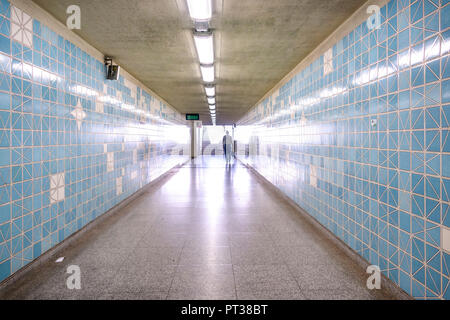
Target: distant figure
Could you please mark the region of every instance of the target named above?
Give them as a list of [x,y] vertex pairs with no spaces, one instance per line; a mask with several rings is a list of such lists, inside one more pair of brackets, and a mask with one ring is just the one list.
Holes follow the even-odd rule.
[[232,138],[229,134],[229,131],[226,131],[226,135],[223,138],[223,147],[226,160],[227,163],[230,163],[232,154],[232,148],[233,142]]

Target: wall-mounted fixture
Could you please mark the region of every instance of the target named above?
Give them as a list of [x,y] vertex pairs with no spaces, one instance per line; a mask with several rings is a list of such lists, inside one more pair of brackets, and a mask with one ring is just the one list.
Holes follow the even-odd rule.
[[108,80],[112,80],[116,81],[119,80],[120,68],[120,66],[116,65],[114,65],[111,57],[105,57],[104,62],[105,60],[106,74],[106,79]]

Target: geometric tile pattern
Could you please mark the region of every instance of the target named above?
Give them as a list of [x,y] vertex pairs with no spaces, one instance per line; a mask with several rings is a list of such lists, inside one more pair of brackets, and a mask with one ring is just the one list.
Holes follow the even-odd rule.
[[236,135],[238,141],[240,129],[246,137],[252,131],[248,155],[241,157],[370,263],[378,265],[384,274],[416,299],[450,299],[450,252],[446,241],[450,224],[450,6],[449,0],[392,0],[380,10],[381,28],[370,30],[364,22],[335,43],[330,43],[330,51],[293,76],[258,105],[251,109],[238,124]]
[[98,60],[70,41],[20,9],[13,6],[6,0],[0,0],[0,281],[26,265],[57,244],[177,164],[186,160],[185,156],[172,155],[172,149],[180,145],[189,147],[189,131],[181,114],[135,83],[134,79],[122,76],[118,81],[106,81],[103,62]]

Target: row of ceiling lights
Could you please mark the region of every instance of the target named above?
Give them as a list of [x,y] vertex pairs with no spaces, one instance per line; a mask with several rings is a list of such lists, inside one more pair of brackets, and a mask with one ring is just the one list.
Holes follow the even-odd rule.
[[200,64],[200,69],[203,80],[211,118],[213,125],[216,125],[216,95],[214,83],[215,79],[214,54],[213,34],[209,29],[209,22],[212,16],[212,9],[211,0],[187,0],[188,8],[191,19],[194,21],[195,29],[193,36]]

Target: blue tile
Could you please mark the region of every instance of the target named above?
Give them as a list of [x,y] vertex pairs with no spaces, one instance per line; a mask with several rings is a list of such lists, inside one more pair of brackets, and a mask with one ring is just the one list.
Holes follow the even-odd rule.
[[447,29],[450,25],[450,6],[447,5],[441,9],[441,15],[440,13],[441,19],[441,30],[443,31]]
[[450,177],[450,155],[446,154],[443,154],[442,157],[442,175],[446,177]]
[[446,104],[450,102],[450,80],[447,80],[442,82],[442,97],[441,101]]
[[11,266],[9,258],[8,260],[4,261],[0,263],[0,281],[4,280],[5,279],[11,275]]
[[11,55],[11,42],[9,38],[5,36],[0,34],[0,52],[2,52],[9,55],[10,53]]

